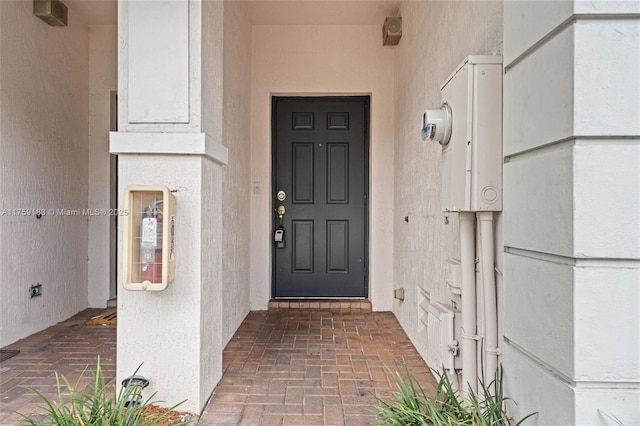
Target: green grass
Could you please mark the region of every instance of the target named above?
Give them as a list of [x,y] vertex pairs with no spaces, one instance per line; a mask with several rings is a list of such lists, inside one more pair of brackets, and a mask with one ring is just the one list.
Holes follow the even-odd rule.
[[[78,385],[74,386],[63,376],[59,376],[56,372],[57,390],[57,401],[51,401],[36,389],[30,388],[43,402],[44,415],[38,415],[37,419],[44,418],[46,420],[37,420],[24,415],[21,425],[40,426],[50,425],[65,426],[112,426],[163,425],[183,425],[192,424],[192,421],[171,418],[171,411],[180,404],[165,410],[151,410],[155,394],[144,401],[141,394],[142,389],[138,386],[121,387],[118,392],[110,392],[107,388],[107,384],[98,359],[96,370],[91,372],[93,381],[84,389],[78,389]],[[129,402],[139,400],[139,404]]]
[[375,410],[381,425],[462,426],[517,426],[535,413],[529,415],[517,422],[507,415],[505,402],[510,399],[505,396],[503,390],[503,372],[501,367],[498,373],[496,379],[487,385],[480,380],[480,396],[470,388],[464,393],[455,390],[446,372],[435,372],[438,379],[435,397],[431,399],[415,380],[405,365],[404,372],[406,379],[398,372],[389,371],[395,380],[398,390],[394,392],[389,401],[376,395],[379,405]]

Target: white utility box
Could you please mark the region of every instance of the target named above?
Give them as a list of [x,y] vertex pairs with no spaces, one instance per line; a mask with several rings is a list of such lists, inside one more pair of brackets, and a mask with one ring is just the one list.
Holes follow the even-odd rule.
[[456,69],[441,87],[441,101],[451,109],[451,130],[449,142],[442,145],[443,165],[443,210],[455,212],[490,211],[502,211],[502,56],[468,56]]
[[462,359],[460,356],[460,339],[462,338],[461,321],[461,314],[459,310],[453,308],[451,305],[435,302],[428,305],[427,335],[427,339],[429,346],[426,358],[427,364],[437,370],[444,367],[451,374],[456,374],[456,370],[462,369]]

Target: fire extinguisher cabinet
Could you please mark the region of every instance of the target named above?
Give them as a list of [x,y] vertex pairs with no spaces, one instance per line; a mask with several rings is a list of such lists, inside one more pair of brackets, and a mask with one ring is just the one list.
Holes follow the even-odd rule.
[[126,210],[128,214],[125,218],[123,250],[123,260],[124,286],[125,290],[150,291],[162,291],[174,280],[175,272],[175,244],[176,204],[175,198],[168,188],[160,185],[146,186],[136,186],[127,187],[124,201]]

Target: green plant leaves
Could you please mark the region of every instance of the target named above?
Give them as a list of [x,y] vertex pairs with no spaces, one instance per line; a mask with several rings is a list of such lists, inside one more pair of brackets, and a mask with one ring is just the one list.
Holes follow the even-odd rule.
[[398,372],[394,372],[387,368],[396,383],[398,390],[393,393],[389,402],[377,394],[376,397],[380,405],[375,410],[382,425],[469,426],[509,426],[518,425],[535,413],[530,414],[517,423],[507,415],[505,403],[510,399],[503,394],[503,371],[501,366],[496,378],[490,383],[486,384],[480,379],[480,396],[470,388],[463,393],[456,390],[444,369],[440,372],[433,371],[438,379],[435,398],[429,398],[412,376],[406,365],[402,365],[406,379]]
[[[142,388],[138,386],[125,386],[115,393],[110,392],[98,359],[96,370],[91,372],[93,382],[85,389],[78,389],[78,383],[75,387],[63,376],[56,375],[58,401],[51,401],[36,389],[30,388],[44,403],[42,407],[45,413],[46,420],[36,420],[23,415],[24,420],[22,425],[39,426],[121,426],[155,425],[159,423],[178,426],[192,424],[193,421],[174,420],[167,417],[182,402],[168,409],[156,410],[151,410],[155,394],[144,401],[141,397]],[[81,381],[87,371],[86,368],[77,383]],[[134,375],[139,371],[139,366]],[[140,403],[129,403],[135,401]]]

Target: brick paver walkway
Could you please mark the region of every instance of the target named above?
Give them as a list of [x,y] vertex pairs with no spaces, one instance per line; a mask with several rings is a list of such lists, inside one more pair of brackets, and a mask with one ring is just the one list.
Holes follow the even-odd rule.
[[376,418],[369,410],[377,405],[375,394],[386,394],[396,386],[386,371],[385,366],[395,369],[397,363],[405,362],[425,390],[430,390],[435,382],[428,368],[418,354],[392,313],[345,314],[314,310],[255,312],[250,313],[225,349],[224,356],[225,373],[202,415],[199,424],[260,425],[371,425]]
[[[250,312],[224,351],[224,374],[211,399],[205,408],[198,424],[256,425],[370,425],[376,418],[368,410],[376,405],[375,394],[384,394],[395,387],[384,367],[395,368],[396,362],[405,362],[425,389],[430,389],[434,380],[426,366],[391,313],[343,313],[315,310]],[[102,310],[87,310],[46,330],[10,345],[9,349],[20,349],[20,354],[0,364],[0,426],[19,424],[21,417],[14,412],[28,414],[40,412],[40,400],[24,386],[34,387],[55,400],[55,372],[63,374],[75,384],[86,367],[95,367],[98,355],[107,380],[115,378],[116,329],[112,326],[86,326],[85,322]],[[88,377],[79,382],[81,386],[89,382]]]
[[116,326],[85,326],[86,321],[104,311],[99,309],[88,309],[67,320],[12,344],[7,348],[20,350],[20,354],[0,364],[0,426],[19,424],[22,418],[16,412],[28,415],[42,411],[39,407],[43,403],[28,387],[36,388],[48,398],[57,401],[57,394],[55,373],[64,375],[70,383],[85,387],[90,381],[91,377],[88,373],[79,381],[83,372],[87,367],[94,370],[99,356],[105,379],[110,380],[115,377],[116,355]]

